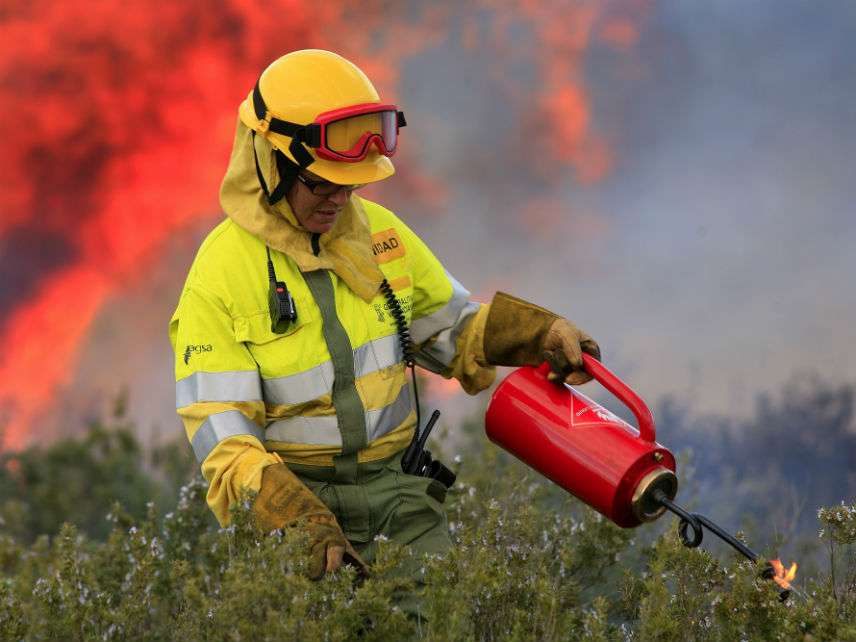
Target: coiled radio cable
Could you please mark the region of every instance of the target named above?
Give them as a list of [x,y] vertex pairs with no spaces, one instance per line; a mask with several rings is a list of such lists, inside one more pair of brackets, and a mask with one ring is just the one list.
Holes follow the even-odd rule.
[[421,425],[421,418],[417,379],[415,369],[415,350],[405,314],[388,281],[384,279],[380,288],[387,300],[389,311],[393,318],[401,345],[405,365],[411,369],[416,410],[416,427],[412,441],[403,454],[401,461],[402,469],[405,473],[432,478],[438,481],[448,489],[454,484],[457,475],[437,459],[433,459],[429,450],[425,450],[425,443],[441,413],[435,409],[424,429],[420,431]]
[[420,406],[415,368],[415,350],[405,315],[400,303],[387,279],[383,278],[380,289],[386,298],[389,310],[394,322],[402,350],[404,363],[411,370],[416,410],[416,430],[418,435],[421,424]]

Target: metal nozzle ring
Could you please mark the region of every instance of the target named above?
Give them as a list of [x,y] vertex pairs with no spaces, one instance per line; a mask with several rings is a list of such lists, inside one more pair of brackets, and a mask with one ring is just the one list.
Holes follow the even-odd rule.
[[637,485],[631,501],[633,513],[641,522],[649,522],[655,520],[665,512],[666,508],[655,496],[657,490],[670,499],[675,497],[678,489],[678,482],[674,472],[664,467],[657,467],[646,474]]

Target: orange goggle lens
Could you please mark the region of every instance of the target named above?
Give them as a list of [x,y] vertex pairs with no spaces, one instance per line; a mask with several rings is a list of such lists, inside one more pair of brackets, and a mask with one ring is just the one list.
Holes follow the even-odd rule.
[[338,160],[363,160],[373,143],[383,155],[391,156],[395,151],[397,146],[398,124],[398,112],[393,109],[354,115],[324,123],[323,143],[318,150],[319,155]]

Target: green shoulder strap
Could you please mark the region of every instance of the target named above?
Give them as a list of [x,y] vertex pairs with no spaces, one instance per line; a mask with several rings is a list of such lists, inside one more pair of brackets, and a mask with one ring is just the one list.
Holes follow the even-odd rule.
[[342,439],[342,453],[334,458],[337,481],[355,483],[357,470],[357,451],[367,446],[367,432],[365,420],[365,410],[356,388],[355,381],[353,350],[347,334],[336,312],[333,283],[327,270],[317,270],[303,273],[304,278],[321,313],[324,337],[334,368],[334,377],[332,398]]

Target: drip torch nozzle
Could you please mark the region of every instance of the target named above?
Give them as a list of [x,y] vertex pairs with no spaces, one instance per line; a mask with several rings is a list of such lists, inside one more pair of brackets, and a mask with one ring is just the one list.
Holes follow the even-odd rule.
[[[697,513],[691,513],[670,499],[663,490],[658,489],[653,492],[653,498],[668,510],[680,518],[679,533],[683,545],[689,548],[699,547],[703,539],[703,527],[705,527],[751,561],[756,562],[760,559],[759,555],[710,519]],[[775,575],[774,567],[768,562],[762,573],[763,578],[772,580]],[[780,602],[785,602],[790,596],[791,591],[780,587],[778,589]]]

